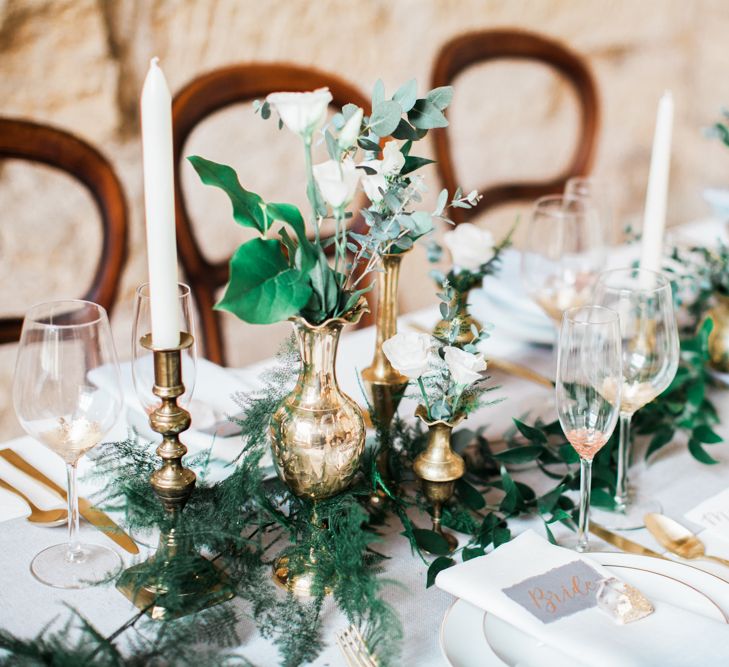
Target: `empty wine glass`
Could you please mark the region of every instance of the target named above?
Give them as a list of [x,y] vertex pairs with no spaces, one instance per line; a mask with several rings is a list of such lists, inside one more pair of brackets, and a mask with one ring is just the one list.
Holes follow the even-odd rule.
[[581,200],[596,210],[600,223],[601,228],[605,231],[606,242],[612,230],[612,223],[613,213],[609,189],[606,182],[594,177],[579,176],[571,178],[566,183],[564,194],[568,197],[573,197]]
[[571,309],[564,313],[559,337],[556,385],[556,401],[559,420],[566,437],[580,457],[580,495],[577,539],[574,548],[581,553],[588,550],[588,538],[592,461],[597,452],[607,443],[615,428],[620,407],[621,372],[621,345],[618,315],[615,311],[596,305]]
[[[149,288],[149,283],[144,283],[137,289],[135,304],[132,337],[132,372],[135,391],[147,415],[151,414],[162,402],[153,392],[154,380],[154,362],[152,350],[143,347],[140,342],[141,338],[152,331],[151,320],[151,306]],[[193,345],[181,352],[182,374],[186,391],[178,398],[177,403],[183,407],[189,407],[195,386],[197,361],[196,352],[196,345],[193,341]],[[180,283],[178,287],[179,299],[179,320],[182,330],[194,336],[194,325],[190,289],[187,285]]]
[[525,288],[530,295],[559,328],[563,312],[570,308],[588,304],[597,276],[603,270],[606,258],[605,230],[598,212],[590,202],[574,196],[553,195],[540,198],[535,204],[527,228],[526,243],[522,253],[521,274]]
[[617,483],[614,500],[615,512],[601,517],[601,521],[615,529],[632,529],[644,526],[643,517],[648,513],[661,511],[657,501],[630,495],[628,481],[628,468],[630,463],[631,445],[630,427],[632,416],[637,410],[653,400],[667,388],[675,376],[679,360],[679,340],[673,305],[672,291],[669,281],[660,273],[634,268],[610,270],[600,276],[595,289],[594,302],[617,311],[620,319],[623,361]]
[[31,562],[31,571],[40,582],[59,588],[81,588],[97,583],[117,573],[121,566],[121,559],[116,552],[103,546],[78,541],[78,510],[76,467],[80,458],[99,443],[116,422],[122,407],[119,369],[108,317],[103,307],[87,301],[67,300],[36,305],[28,311],[23,324],[13,386],[14,407],[20,422],[26,432],[61,457],[66,462],[68,483],[68,543],[50,547],[39,553]]

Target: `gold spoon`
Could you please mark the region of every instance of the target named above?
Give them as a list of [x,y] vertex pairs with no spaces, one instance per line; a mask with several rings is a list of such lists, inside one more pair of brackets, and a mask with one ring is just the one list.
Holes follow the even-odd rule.
[[30,499],[22,492],[0,478],[0,487],[18,496],[26,502],[30,508],[31,512],[27,519],[30,522],[35,524],[49,527],[61,525],[68,522],[68,512],[64,509],[42,510],[32,503]]
[[644,517],[646,526],[655,539],[670,552],[682,558],[690,560],[699,559],[716,562],[729,567],[729,560],[706,554],[704,543],[686,527],[674,520],[664,515],[657,513],[651,513]]

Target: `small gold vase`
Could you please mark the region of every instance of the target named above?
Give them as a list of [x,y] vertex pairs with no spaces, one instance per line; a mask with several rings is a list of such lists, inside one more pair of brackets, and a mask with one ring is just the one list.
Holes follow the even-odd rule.
[[[296,385],[271,418],[270,431],[273,459],[278,475],[294,494],[315,502],[331,497],[347,488],[358,471],[365,444],[365,426],[362,412],[357,403],[341,391],[338,385],[335,370],[338,342],[343,327],[357,322],[366,308],[366,301],[362,298],[351,318],[330,319],[317,326],[312,325],[300,317],[291,318],[300,351],[301,367]],[[310,553],[309,558],[292,562],[291,554],[284,552],[273,563],[273,578],[280,585],[296,595],[307,596],[312,595],[316,568],[316,554]],[[324,587],[325,593],[332,591],[328,582]],[[319,529],[325,529],[314,520],[313,524]]]
[[729,372],[729,296],[717,294],[716,297],[717,302],[715,306],[708,311],[705,319],[710,318],[713,320],[713,328],[709,336],[708,343],[711,367],[720,372]]
[[457,418],[453,423],[440,420],[428,420],[425,406],[419,405],[415,414],[427,425],[429,430],[427,448],[415,458],[413,465],[414,472],[421,481],[424,494],[433,507],[432,529],[446,540],[451,552],[459,545],[455,536],[444,531],[441,524],[442,508],[453,494],[456,481],[465,474],[465,460],[451,449],[451,434],[454,427],[461,421],[462,417]]
[[457,335],[455,341],[457,345],[461,346],[471,342],[475,337],[472,330],[473,325],[480,331],[483,325],[470,314],[468,300],[469,300],[470,290],[463,292],[456,292],[451,304],[451,308],[455,307],[456,311],[456,315],[453,321],[442,320],[437,323],[433,332],[436,337],[446,339],[447,340],[451,326],[457,326]]

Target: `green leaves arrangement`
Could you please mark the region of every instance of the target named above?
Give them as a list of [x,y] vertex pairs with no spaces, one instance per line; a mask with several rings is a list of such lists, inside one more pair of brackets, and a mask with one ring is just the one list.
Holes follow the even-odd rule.
[[[413,210],[411,205],[421,203],[422,179],[413,173],[433,161],[410,154],[414,142],[423,138],[430,129],[447,126],[444,113],[453,96],[452,87],[440,87],[418,98],[416,80],[410,80],[388,98],[381,80],[376,83],[372,95],[372,113],[368,116],[354,104],[346,104],[321,133],[331,160],[312,166],[311,147],[316,130],[324,121],[330,94],[325,90],[302,94],[275,93],[253,107],[266,120],[277,110],[280,122],[301,135],[305,152],[306,190],[312,210],[308,225],[299,210],[290,204],[267,203],[261,196],[243,188],[233,168],[194,155],[188,158],[204,184],[224,190],[231,202],[235,222],[261,235],[242,244],[230,260],[230,279],[224,296],[216,307],[230,312],[248,323],[268,324],[299,315],[314,325],[333,317],[349,317],[372,285],[368,280],[383,254],[408,250],[415,241],[433,230],[433,217],[442,216],[448,193],[442,193],[436,211]],[[353,213],[346,211],[360,180],[372,203],[362,213],[368,231],[356,234],[346,227]],[[320,227],[326,218],[333,218],[336,230],[330,238],[320,239]],[[363,158],[358,165],[353,162],[358,153]],[[382,146],[385,137],[393,137],[391,141]],[[395,139],[406,142],[400,147]]]

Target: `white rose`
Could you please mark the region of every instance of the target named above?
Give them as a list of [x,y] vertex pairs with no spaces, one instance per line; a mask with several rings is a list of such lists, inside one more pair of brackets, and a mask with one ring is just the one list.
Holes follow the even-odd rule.
[[338,138],[338,146],[343,150],[347,150],[352,147],[359,135],[363,116],[363,108],[358,108],[345,123],[340,132]]
[[321,88],[314,91],[301,93],[287,92],[270,93],[266,99],[270,105],[274,107],[282,121],[290,130],[305,137],[311,135],[325,120],[328,106],[332,99],[332,95],[327,88]]
[[366,194],[372,203],[377,203],[382,200],[383,196],[382,191],[387,191],[387,185],[386,180],[382,173],[382,161],[376,160],[361,162],[361,165],[373,169],[376,173],[372,174],[368,174],[362,169],[362,184]]
[[383,352],[395,369],[404,375],[412,379],[418,379],[428,370],[432,340],[429,335],[411,332],[399,333],[385,341],[382,346]]
[[444,359],[455,383],[460,386],[467,386],[472,384],[481,378],[480,372],[485,371],[487,367],[486,361],[481,353],[473,354],[466,352],[459,348],[447,345],[444,349]]
[[392,140],[386,143],[383,150],[383,158],[381,168],[381,173],[385,176],[391,176],[399,174],[405,163],[405,157],[402,153],[396,141]]
[[463,223],[456,226],[454,230],[444,234],[443,241],[450,252],[454,266],[464,270],[476,271],[482,265],[489,261],[495,254],[493,237],[491,233],[471,223]]
[[346,207],[354,197],[360,177],[360,172],[350,157],[340,162],[329,160],[314,166],[312,170],[314,178],[325,201],[335,209]]

